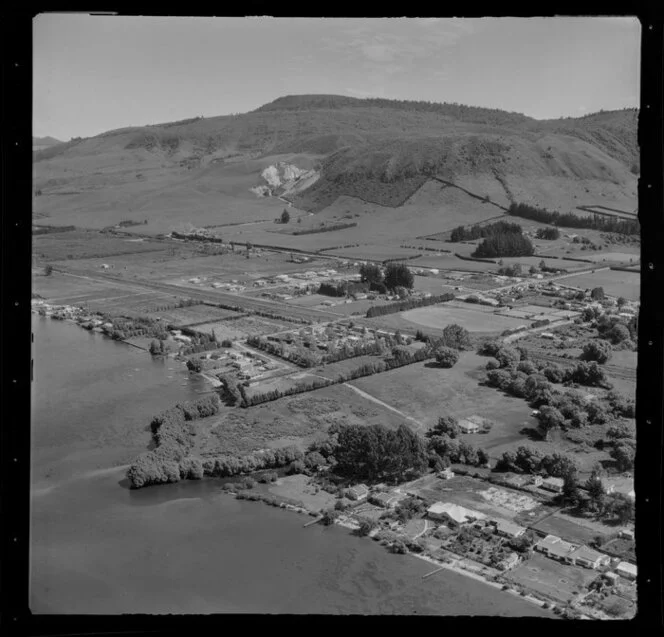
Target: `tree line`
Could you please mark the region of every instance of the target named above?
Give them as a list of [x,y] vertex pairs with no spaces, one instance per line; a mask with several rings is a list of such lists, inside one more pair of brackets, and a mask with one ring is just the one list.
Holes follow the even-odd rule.
[[499,221],[497,222],[483,226],[477,225],[466,227],[462,225],[455,228],[451,231],[450,242],[457,242],[474,240],[481,238],[486,238],[498,234],[504,234],[509,233],[522,234],[522,227],[518,224],[505,221]]
[[532,256],[535,251],[534,247],[529,238],[520,233],[512,232],[499,232],[485,238],[482,242],[472,254],[474,258],[516,257],[527,256]]
[[556,226],[575,228],[583,228],[628,235],[640,235],[640,225],[638,220],[621,219],[617,217],[606,217],[597,215],[589,216],[581,216],[571,213],[562,213],[550,211],[525,204],[512,203],[508,210],[508,214]]
[[429,297],[416,299],[410,299],[399,301],[385,305],[379,306],[373,306],[368,309],[366,314],[366,318],[371,318],[404,311],[421,307],[426,307],[455,299],[454,294],[447,293],[440,295],[433,295]]

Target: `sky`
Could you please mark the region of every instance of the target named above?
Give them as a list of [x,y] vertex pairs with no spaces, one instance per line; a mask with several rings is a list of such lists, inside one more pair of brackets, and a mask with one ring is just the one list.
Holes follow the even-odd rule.
[[34,17],[33,134],[67,141],[74,136],[87,137],[118,128],[172,121],[201,115],[207,117],[250,111],[279,97],[296,94],[330,94],[461,103],[519,112],[541,120],[639,106],[641,25],[636,18],[492,18],[470,19],[425,18],[381,19],[205,18],[100,16],[49,13]]

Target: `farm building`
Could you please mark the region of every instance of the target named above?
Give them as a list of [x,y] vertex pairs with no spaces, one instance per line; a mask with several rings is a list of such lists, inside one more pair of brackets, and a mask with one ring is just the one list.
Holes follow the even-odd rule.
[[368,498],[369,490],[367,486],[363,484],[359,484],[352,487],[347,490],[347,495],[350,499],[358,501]]
[[551,558],[556,559],[561,561],[565,561],[569,554],[577,548],[577,546],[567,542],[556,536],[552,535],[547,535],[547,536],[535,544],[534,549]]
[[444,503],[440,502],[436,502],[427,509],[427,515],[433,520],[445,522],[450,520],[458,524],[462,524],[474,520],[480,520],[486,517],[483,513],[478,512],[450,502]]
[[624,561],[619,563],[616,567],[616,572],[622,577],[629,579],[636,579],[637,575],[637,566]]
[[444,470],[438,473],[438,477],[446,480],[450,479],[454,477],[454,473],[451,469],[447,468],[444,469]]
[[601,553],[583,545],[574,550],[566,557],[566,561],[571,564],[585,567],[586,568],[597,569],[601,566],[608,565],[610,561],[609,556]]
[[542,480],[541,488],[553,492],[558,493],[562,493],[564,482],[563,478],[550,477]]
[[460,420],[458,425],[462,433],[470,434],[471,433],[477,433],[480,429],[480,425],[468,419]]
[[635,538],[634,530],[630,529],[622,529],[619,533],[619,537],[634,540]]
[[497,534],[504,537],[515,538],[521,537],[526,532],[526,528],[504,519],[497,519],[492,522],[495,524]]

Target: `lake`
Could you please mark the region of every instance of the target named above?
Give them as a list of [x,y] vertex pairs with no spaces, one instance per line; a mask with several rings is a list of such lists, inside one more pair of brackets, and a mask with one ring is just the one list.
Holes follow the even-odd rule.
[[177,361],[153,359],[145,352],[67,323],[33,315],[34,359],[32,431],[31,610],[35,613],[115,614],[120,613],[267,613],[403,614],[549,616],[547,612],[523,600],[460,575],[444,571],[424,581],[420,577],[434,567],[413,557],[393,555],[368,538],[357,538],[341,527],[302,526],[311,518],[254,502],[240,501],[222,493],[220,483],[212,479],[129,490],[124,479],[125,465],[151,443],[147,425],[152,415],[178,401],[193,398],[210,388]]

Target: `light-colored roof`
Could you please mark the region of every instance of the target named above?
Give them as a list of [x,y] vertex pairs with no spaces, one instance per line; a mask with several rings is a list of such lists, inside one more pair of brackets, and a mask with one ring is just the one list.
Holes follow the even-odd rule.
[[637,566],[628,562],[623,561],[616,566],[616,570],[626,572],[635,576],[637,575]]
[[501,519],[496,519],[496,526],[497,530],[511,535],[516,536],[526,531],[525,527],[523,527],[507,520]]
[[427,512],[431,514],[438,515],[445,514],[458,523],[466,522],[469,518],[480,519],[484,519],[486,516],[482,513],[468,509],[462,506],[449,502],[444,503],[440,502],[437,502],[430,506]]
[[542,483],[554,486],[562,487],[564,485],[564,481],[563,478],[553,477],[548,477],[544,479],[543,479]]
[[571,558],[576,559],[583,559],[588,561],[594,563],[604,557],[609,557],[604,554],[594,550],[587,546],[583,545],[573,551],[570,555]]
[[536,546],[541,548],[545,548],[550,552],[560,556],[566,556],[577,547],[576,546],[564,541],[556,535],[548,535],[538,542]]
[[350,488],[351,491],[358,493],[368,493],[369,491],[368,487],[366,485],[362,484],[358,484]]

